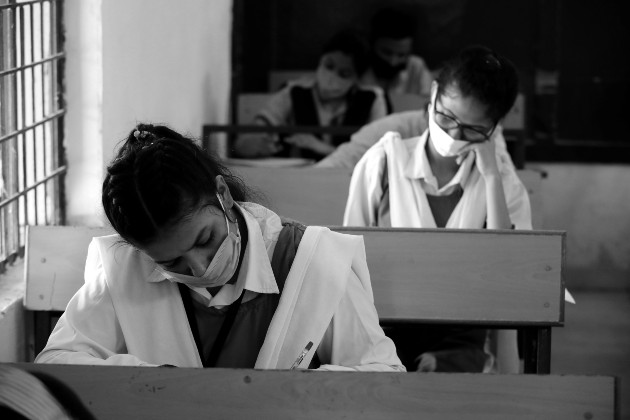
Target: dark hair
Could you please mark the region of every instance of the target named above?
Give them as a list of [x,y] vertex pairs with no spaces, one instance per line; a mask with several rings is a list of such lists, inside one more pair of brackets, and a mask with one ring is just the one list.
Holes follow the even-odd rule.
[[364,38],[354,31],[349,29],[345,29],[337,33],[325,44],[321,56],[331,52],[341,52],[351,57],[355,68],[356,73],[360,76],[366,71],[368,64],[368,48]]
[[395,40],[399,40],[407,38],[413,38],[416,30],[416,23],[412,14],[399,8],[389,7],[380,10],[372,17],[370,28],[370,40],[372,43],[379,38],[390,38]]
[[518,91],[518,77],[516,69],[512,62],[487,47],[476,45],[464,49],[456,56],[445,64],[437,78],[438,86],[438,94],[442,94],[449,85],[455,86],[461,91],[462,95],[473,97],[486,106],[489,117],[497,122],[506,115],[514,104]]
[[250,195],[250,190],[212,155],[199,147],[192,139],[185,137],[165,126],[145,124],[139,124],[130,133],[124,144],[119,149],[116,156],[108,167],[102,190],[102,204],[107,217],[112,226],[125,240],[134,244],[146,244],[155,238],[161,228],[172,225],[195,210],[202,202],[218,206],[218,201],[215,196],[216,190],[215,179],[217,175],[222,175],[235,201],[247,201]]

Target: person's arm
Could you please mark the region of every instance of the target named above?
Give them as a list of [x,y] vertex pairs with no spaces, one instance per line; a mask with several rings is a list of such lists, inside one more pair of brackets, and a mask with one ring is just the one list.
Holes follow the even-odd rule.
[[383,90],[378,87],[374,87],[373,89],[375,96],[367,123],[374,121],[379,120],[387,116],[387,106]]
[[497,158],[502,179],[509,216],[511,222],[515,229],[528,230],[532,230],[532,216],[529,195],[526,188],[520,179],[514,166],[506,150],[505,152],[497,152]]
[[486,188],[487,228],[492,229],[510,229],[512,226],[509,215],[507,203],[503,186],[503,181],[497,160],[495,144],[495,140],[491,137],[490,140],[479,143],[472,143],[461,150],[462,155],[469,151],[475,152],[475,164],[485,184]]
[[326,156],[330,154],[335,150],[335,146],[326,143],[321,140],[312,134],[308,133],[297,133],[286,138],[285,141],[286,143],[301,149],[304,149],[312,151],[321,156]]
[[351,271],[345,294],[340,303],[339,307],[323,337],[318,348],[317,353],[322,365],[318,370],[345,370],[364,371],[405,372],[405,369],[397,355],[395,346],[392,340],[386,336],[380,326],[377,312],[373,302],[355,272]]
[[419,110],[393,114],[374,121],[364,126],[358,131],[352,135],[350,141],[342,144],[331,154],[321,161],[313,167],[320,168],[338,167],[352,169],[367,151],[372,146],[389,131],[393,131],[398,132],[403,139],[414,137],[420,135],[427,128],[426,118],[424,110]]
[[[277,134],[259,133],[246,133],[238,136],[235,140],[232,149],[236,157],[247,158],[259,158],[272,156],[279,152],[282,148],[279,138]],[[260,118],[256,118],[254,121],[254,125],[270,125]]]
[[[255,158],[272,156],[279,152],[282,148],[278,135],[274,134],[258,133],[250,133],[238,136],[234,142],[233,146],[233,150],[236,156],[246,158]],[[290,94],[290,87],[288,86],[273,95],[266,104],[256,115],[253,120],[254,125],[269,126],[274,126],[289,125],[292,113],[292,104]]]
[[344,214],[343,223],[344,226],[376,226],[378,221],[377,218],[378,208],[383,195],[382,186],[382,180],[386,157],[385,153],[382,147],[377,144],[365,154],[354,169],[350,183],[349,192]]
[[156,366],[145,362],[127,353],[124,339],[109,292],[101,259],[96,245],[93,243],[89,246],[85,275],[86,282],[70,301],[64,313],[59,320],[49,339],[45,348],[35,359],[35,363],[146,366]]

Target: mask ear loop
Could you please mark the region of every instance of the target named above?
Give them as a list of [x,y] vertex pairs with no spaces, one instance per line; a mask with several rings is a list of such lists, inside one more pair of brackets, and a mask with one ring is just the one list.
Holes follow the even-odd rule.
[[[225,208],[220,195],[217,192],[216,195],[219,201],[221,207],[224,213],[224,215],[226,219],[226,224],[227,222],[228,221],[233,223],[237,223],[237,221],[235,217],[233,215],[234,219],[234,220],[228,217],[228,214]],[[228,234],[229,232],[229,222],[228,224]]]

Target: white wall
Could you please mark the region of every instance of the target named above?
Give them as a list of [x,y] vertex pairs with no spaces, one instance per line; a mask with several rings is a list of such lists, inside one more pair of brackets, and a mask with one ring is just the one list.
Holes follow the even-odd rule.
[[230,82],[231,0],[66,0],[67,53],[67,95],[66,142],[69,170],[67,178],[68,220],[70,224],[100,225],[103,221],[100,206],[100,190],[105,167],[112,157],[116,146],[139,121],[166,123],[176,130],[200,137],[203,123],[227,123]]
[[102,78],[102,40],[101,17],[101,0],[66,0],[64,10],[64,24],[66,32],[66,63],[65,86],[66,90],[65,145],[68,167],[66,178],[66,199],[68,222],[72,224],[86,225],[99,224],[101,219],[96,215],[100,198],[100,189],[98,185],[102,180],[103,175],[102,108],[103,91]]
[[542,183],[543,229],[567,230],[567,259],[568,275],[566,279],[568,285],[579,288],[598,289],[630,289],[630,165],[575,164],[531,163],[528,167],[539,168],[547,172],[548,176]]
[[22,301],[25,286],[23,281],[24,265],[24,261],[20,258],[14,265],[7,267],[7,271],[0,275],[0,362],[22,362],[27,361],[27,334],[25,333],[27,325],[27,316],[23,306]]

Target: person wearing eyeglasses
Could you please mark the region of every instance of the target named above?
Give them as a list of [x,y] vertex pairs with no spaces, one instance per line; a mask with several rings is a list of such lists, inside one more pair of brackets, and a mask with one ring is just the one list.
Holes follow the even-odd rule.
[[[446,64],[431,89],[431,98],[427,112],[428,128],[415,137],[403,138],[396,132],[388,132],[365,153],[354,169],[344,216],[344,225],[390,227],[496,229],[532,229],[529,197],[510,160],[503,157],[508,155],[494,144],[501,131],[500,123],[515,102],[518,86],[517,70],[509,60],[483,46],[473,46],[463,50]],[[472,329],[427,328],[412,334],[407,331],[387,331],[397,345],[398,353],[408,370],[431,371],[484,371],[494,364],[492,357],[484,348],[487,334],[486,330]],[[516,331],[506,331],[498,336],[498,344],[505,348],[504,355],[512,355],[500,361],[499,371],[517,371]]]

